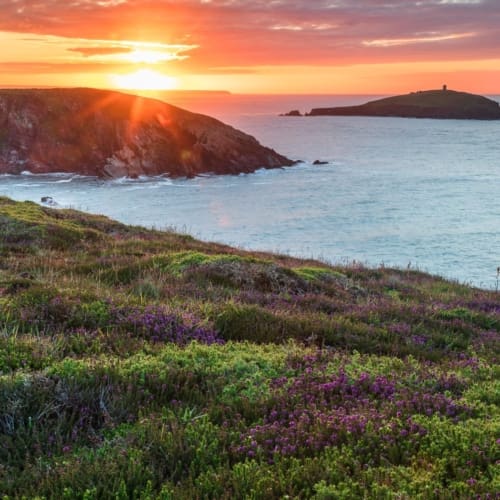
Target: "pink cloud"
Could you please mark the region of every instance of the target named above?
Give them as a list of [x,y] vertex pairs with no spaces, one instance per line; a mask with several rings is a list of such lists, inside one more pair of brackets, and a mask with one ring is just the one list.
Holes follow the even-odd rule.
[[[271,65],[299,65],[318,64],[341,65],[363,63],[497,58],[500,41],[500,3],[496,0],[422,0],[418,3],[405,0],[314,0],[291,0],[274,4],[266,0],[205,0],[179,0],[175,1],[149,0],[82,0],[69,3],[65,0],[48,0],[35,3],[27,0],[0,0],[0,30],[114,41],[125,40],[151,41],[169,44],[190,44],[199,46],[190,52],[187,61],[171,63],[187,71],[204,72],[223,72],[224,68]],[[78,49],[73,50],[87,56],[104,53],[104,47]],[[120,51],[110,45],[109,51]]]

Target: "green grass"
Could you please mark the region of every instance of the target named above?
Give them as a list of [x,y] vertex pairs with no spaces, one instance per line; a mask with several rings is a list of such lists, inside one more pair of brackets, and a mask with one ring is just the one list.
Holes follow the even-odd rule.
[[70,210],[55,210],[0,197],[0,498],[268,499],[273,498],[493,498],[500,489],[500,369],[500,295],[410,270],[331,266],[281,255],[247,252],[169,232],[150,231]]
[[294,269],[295,273],[304,279],[308,281],[313,281],[325,279],[331,279],[344,280],[348,278],[345,275],[337,271],[328,268],[322,267],[299,267]]

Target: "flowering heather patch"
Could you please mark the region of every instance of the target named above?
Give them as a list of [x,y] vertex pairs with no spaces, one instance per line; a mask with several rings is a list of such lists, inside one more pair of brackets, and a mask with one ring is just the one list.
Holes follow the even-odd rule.
[[477,336],[472,343],[474,349],[479,350],[488,350],[494,353],[500,353],[500,334],[498,330],[489,330],[485,331],[479,332]]
[[170,313],[161,307],[155,306],[149,306],[145,308],[117,308],[112,311],[112,320],[117,327],[126,329],[134,334],[142,337],[153,342],[171,342],[180,345],[185,345],[191,341],[195,341],[206,344],[223,343],[223,341],[213,329],[198,326],[194,324],[190,325],[183,322],[181,318],[176,314]]
[[350,379],[343,370],[328,376],[323,375],[326,368],[324,364],[311,362],[307,359],[299,376],[293,379],[276,379],[272,384],[276,391],[274,404],[261,423],[240,436],[243,444],[236,448],[236,453],[250,457],[261,455],[271,459],[277,455],[292,455],[303,456],[312,455],[327,447],[357,442],[361,440],[382,443],[388,442],[402,444],[416,448],[419,436],[424,436],[427,432],[425,428],[413,422],[412,417],[418,414],[451,418],[456,422],[471,414],[471,409],[465,405],[457,403],[442,393],[423,389],[419,391],[413,390],[384,376],[371,376],[364,371],[356,379]]
[[83,499],[109,498],[176,499],[372,498],[437,499],[500,498],[500,293],[468,287],[410,270],[331,266],[286,256],[251,253],[196,240],[186,235],[127,227],[100,217],[0,199],[0,498]]

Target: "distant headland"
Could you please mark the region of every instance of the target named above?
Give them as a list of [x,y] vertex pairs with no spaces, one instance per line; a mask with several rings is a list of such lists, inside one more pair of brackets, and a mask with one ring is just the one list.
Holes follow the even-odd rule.
[[[469,93],[449,90],[445,84],[442,89],[413,92],[409,94],[390,97],[368,102],[362,105],[312,109],[306,116],[368,116],[391,117],[450,119],[500,120],[500,107],[499,103],[485,97]],[[296,109],[282,116],[300,116]]]
[[228,174],[249,173],[261,168],[272,168],[294,165],[293,161],[260,144],[255,138],[208,116],[193,113],[157,100],[110,91],[80,88],[76,89],[0,89],[0,173],[16,174],[26,171],[37,173],[65,172],[111,178],[149,176],[165,174],[174,177],[190,177],[203,173]]

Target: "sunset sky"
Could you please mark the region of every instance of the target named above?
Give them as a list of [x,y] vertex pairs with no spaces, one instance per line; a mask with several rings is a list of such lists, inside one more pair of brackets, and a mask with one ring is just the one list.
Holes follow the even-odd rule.
[[0,86],[83,86],[133,88],[223,89],[238,93],[389,93],[440,87],[445,82],[450,88],[489,94],[500,93],[500,0],[120,0],[0,0]]

